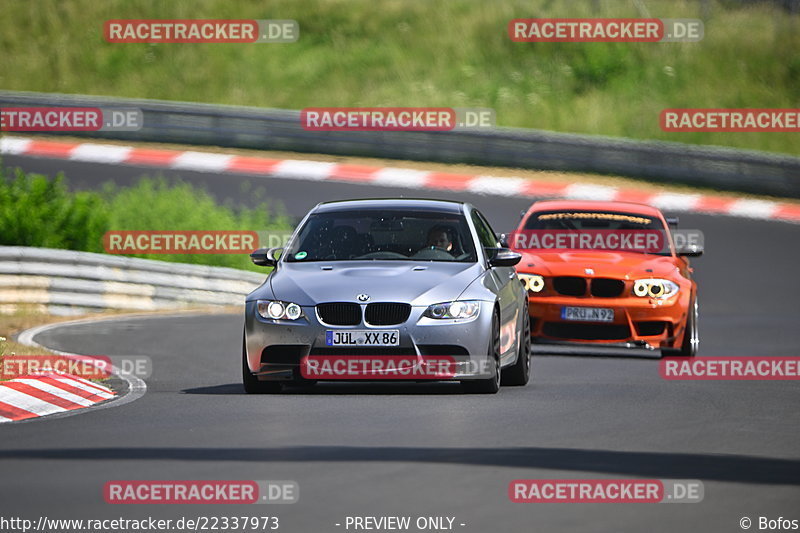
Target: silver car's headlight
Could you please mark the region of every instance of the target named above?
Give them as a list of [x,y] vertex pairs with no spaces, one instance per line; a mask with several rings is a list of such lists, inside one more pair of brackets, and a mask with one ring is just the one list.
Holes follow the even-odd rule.
[[480,303],[476,301],[455,301],[451,302],[446,302],[430,305],[422,315],[429,318],[438,319],[464,319],[473,318],[478,315],[480,308]]
[[518,273],[518,276],[522,282],[525,289],[532,292],[537,293],[541,292],[544,288],[545,285],[543,276],[539,275],[532,274]]
[[298,304],[291,302],[287,302],[276,300],[257,300],[257,312],[262,318],[276,320],[296,320],[302,317],[303,313],[301,308]]
[[633,295],[640,297],[646,297],[658,299],[666,299],[675,295],[679,290],[679,286],[675,283],[669,280],[663,279],[641,279],[635,281],[633,287]]

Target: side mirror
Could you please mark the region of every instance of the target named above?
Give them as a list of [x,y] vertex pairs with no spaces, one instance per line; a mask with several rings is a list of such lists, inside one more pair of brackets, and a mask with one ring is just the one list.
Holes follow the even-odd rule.
[[702,231],[694,229],[682,230],[675,229],[672,233],[672,241],[675,248],[675,252],[678,256],[691,257],[697,257],[703,254],[704,250],[704,236]]
[[512,267],[518,264],[522,258],[522,254],[503,248],[487,248],[486,250],[489,257],[489,264],[493,267]]
[[278,260],[275,252],[282,252],[283,248],[259,248],[250,254],[251,260],[257,266],[269,266],[276,267]]
[[703,254],[704,250],[701,246],[695,245],[687,245],[686,247],[678,251],[677,255],[684,257],[699,257]]

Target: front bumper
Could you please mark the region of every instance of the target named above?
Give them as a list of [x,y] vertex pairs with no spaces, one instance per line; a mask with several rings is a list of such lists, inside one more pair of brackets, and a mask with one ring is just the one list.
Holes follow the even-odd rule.
[[[369,374],[360,373],[336,378],[346,380],[381,379],[404,379],[466,380],[491,377],[492,368],[488,351],[491,333],[492,303],[483,301],[477,317],[466,320],[436,320],[421,316],[427,307],[412,307],[410,317],[402,324],[387,326],[371,326],[363,322],[353,326],[332,326],[320,322],[313,306],[302,306],[304,316],[294,321],[265,319],[257,313],[255,301],[247,301],[245,312],[245,348],[248,368],[261,381],[296,381],[302,379],[303,364],[308,358],[336,356],[358,356],[364,358],[401,358],[405,366],[413,362],[421,368],[427,368],[446,358],[453,360],[447,374],[428,374],[425,378],[414,372],[382,370]],[[326,345],[327,330],[341,331],[354,330],[386,331],[399,330],[399,347],[331,347]]]
[[[663,300],[630,296],[614,298],[551,296],[535,296],[529,294],[528,308],[531,319],[531,335],[536,338],[557,341],[597,344],[622,344],[652,348],[669,348],[679,346],[684,332],[689,306],[689,295],[682,291],[672,298]],[[589,322],[566,320],[562,318],[562,308],[567,307],[582,307],[609,308],[614,310],[614,320],[610,322]]]

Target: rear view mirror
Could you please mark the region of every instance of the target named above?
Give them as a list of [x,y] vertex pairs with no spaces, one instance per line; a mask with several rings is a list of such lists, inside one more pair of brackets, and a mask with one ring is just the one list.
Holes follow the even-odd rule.
[[378,221],[372,222],[370,225],[370,231],[375,232],[402,232],[405,226],[402,220],[396,219],[383,219]]

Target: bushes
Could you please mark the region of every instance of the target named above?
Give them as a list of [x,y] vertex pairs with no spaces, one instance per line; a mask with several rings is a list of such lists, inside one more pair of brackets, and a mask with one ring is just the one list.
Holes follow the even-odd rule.
[[[17,168],[11,175],[0,167],[0,245],[32,246],[95,252],[103,252],[102,237],[107,230],[208,230],[289,231],[292,225],[285,215],[272,213],[266,202],[255,208],[236,209],[231,206],[217,204],[212,196],[204,190],[182,182],[171,184],[162,178],[142,178],[132,186],[120,188],[107,183],[101,192],[69,192],[61,175],[53,179],[37,174],[27,174]],[[160,260],[248,269],[263,272],[263,268],[253,266],[245,254],[180,254],[172,255],[150,254],[134,256]]]
[[109,217],[109,206],[95,193],[87,192],[69,193],[60,174],[53,181],[42,175],[26,174],[17,168],[10,177],[0,168],[0,245],[32,246],[102,252],[102,236],[108,227]]

